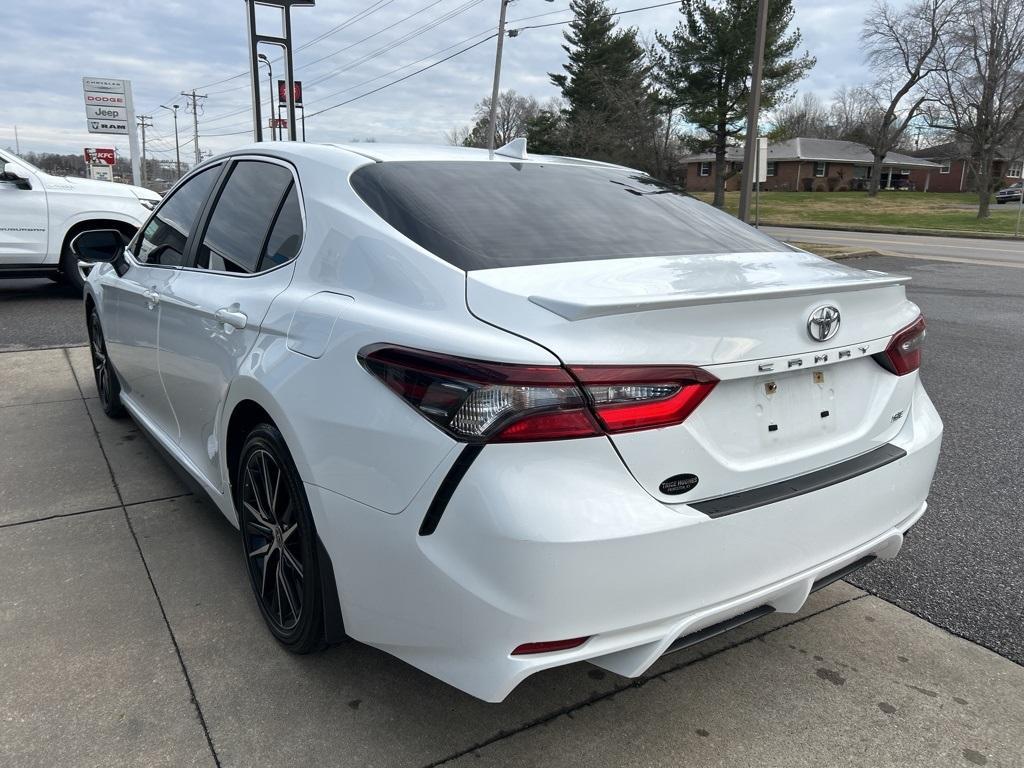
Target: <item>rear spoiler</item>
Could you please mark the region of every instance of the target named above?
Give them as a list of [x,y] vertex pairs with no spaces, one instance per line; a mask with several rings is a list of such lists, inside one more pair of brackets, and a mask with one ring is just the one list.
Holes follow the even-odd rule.
[[574,321],[598,317],[672,308],[793,297],[819,293],[832,293],[867,290],[904,284],[910,281],[910,276],[897,276],[868,270],[868,274],[877,275],[867,278],[775,287],[767,287],[742,290],[688,294],[684,292],[628,298],[598,297],[591,299],[562,299],[537,295],[529,295],[529,301],[570,321]]

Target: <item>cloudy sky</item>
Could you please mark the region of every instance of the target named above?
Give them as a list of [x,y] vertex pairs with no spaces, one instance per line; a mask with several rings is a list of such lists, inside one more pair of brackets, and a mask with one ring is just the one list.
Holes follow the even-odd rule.
[[[80,152],[83,146],[114,146],[126,153],[126,139],[86,134],[81,76],[129,79],[133,84],[136,113],[152,115],[149,150],[159,158],[174,158],[173,115],[159,105],[178,104],[183,159],[192,158],[192,123],[180,91],[195,89],[207,95],[199,116],[200,147],[218,152],[251,140],[244,4],[242,0],[45,0],[5,3],[0,67],[4,75],[1,88],[0,146],[14,147],[17,124],[21,151]],[[442,142],[446,129],[469,122],[475,103],[489,93],[494,54],[493,40],[396,85],[313,117],[314,112],[362,95],[491,35],[497,22],[498,0],[316,0],[316,7],[293,10],[296,78],[304,81],[308,140],[343,141],[372,137],[380,141]],[[826,97],[841,85],[855,83],[865,77],[858,46],[858,30],[871,0],[793,0],[804,46],[819,62],[800,89]],[[560,26],[526,30],[506,43],[501,86],[544,99],[555,94],[546,74],[564,63]],[[509,24],[512,28],[570,19],[567,0],[514,0],[508,12],[511,20],[542,16]],[[622,15],[620,23],[637,27],[644,37],[673,29],[679,16],[677,5]],[[659,0],[613,0],[611,6],[620,11],[654,4]],[[267,99],[266,68],[261,68],[261,94]],[[283,72],[276,63],[275,78]]]

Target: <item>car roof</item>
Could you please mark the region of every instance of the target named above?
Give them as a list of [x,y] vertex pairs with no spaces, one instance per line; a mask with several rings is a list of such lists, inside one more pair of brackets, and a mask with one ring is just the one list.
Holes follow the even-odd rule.
[[355,155],[374,162],[419,161],[477,161],[581,165],[629,170],[636,170],[609,163],[587,159],[535,154],[529,154],[523,158],[489,152],[485,149],[467,147],[404,143],[378,143],[374,142],[343,144],[338,143],[262,142],[236,148],[225,154],[234,155],[250,152],[299,157],[323,157],[324,149],[349,156]]

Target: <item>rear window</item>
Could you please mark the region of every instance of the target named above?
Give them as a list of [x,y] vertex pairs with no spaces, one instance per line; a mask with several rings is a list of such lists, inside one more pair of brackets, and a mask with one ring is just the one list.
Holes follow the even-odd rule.
[[553,164],[468,161],[445,162],[382,162],[357,169],[351,177],[352,186],[361,199],[390,225],[428,251],[464,270],[637,257],[790,250],[785,246],[720,211],[639,172],[596,167]]

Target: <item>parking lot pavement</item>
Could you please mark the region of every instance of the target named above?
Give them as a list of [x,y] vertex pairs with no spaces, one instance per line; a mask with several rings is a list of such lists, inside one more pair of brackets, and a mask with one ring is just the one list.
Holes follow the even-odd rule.
[[60,347],[87,343],[84,311],[81,296],[67,286],[56,284],[47,279],[0,280],[0,351]]

